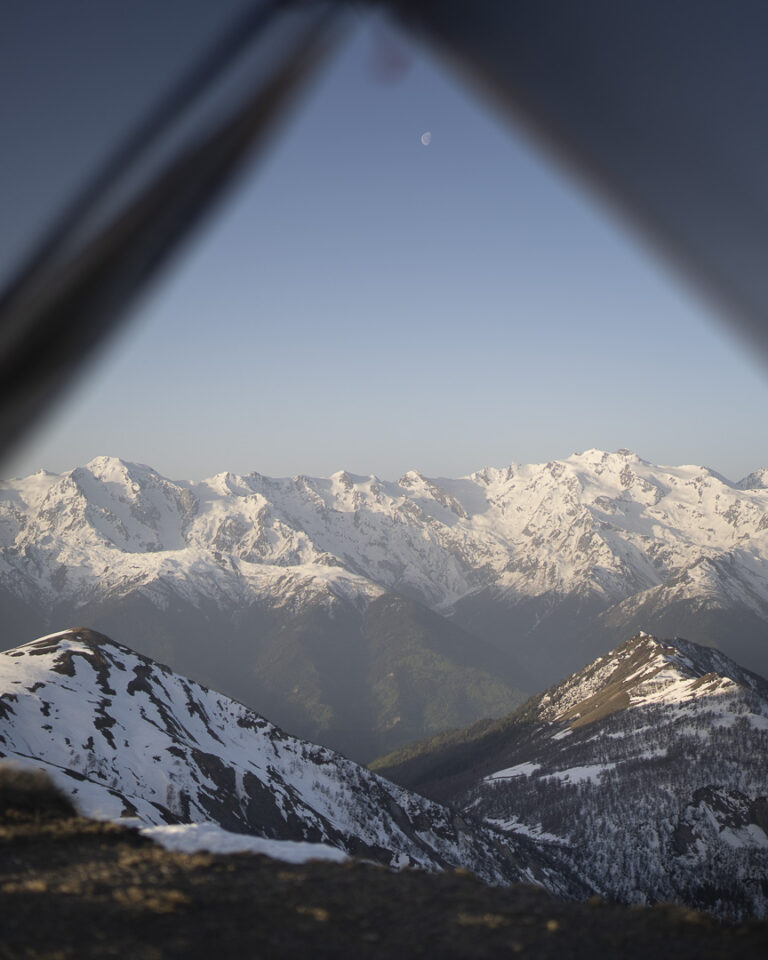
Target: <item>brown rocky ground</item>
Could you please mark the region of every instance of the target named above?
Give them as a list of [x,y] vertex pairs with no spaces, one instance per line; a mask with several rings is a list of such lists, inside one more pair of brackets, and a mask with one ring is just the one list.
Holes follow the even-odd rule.
[[532,887],[490,888],[462,871],[431,875],[415,871],[397,873],[355,861],[343,865],[316,862],[295,866],[248,854],[224,856],[170,854],[130,830],[81,818],[45,779],[31,774],[0,777],[0,959],[63,960],[98,957],[162,960],[169,958],[397,958],[425,957],[478,958],[518,955],[563,960],[588,957],[765,958],[768,954],[768,923],[725,927],[698,913],[674,906],[632,909],[598,903],[578,904],[558,901]]

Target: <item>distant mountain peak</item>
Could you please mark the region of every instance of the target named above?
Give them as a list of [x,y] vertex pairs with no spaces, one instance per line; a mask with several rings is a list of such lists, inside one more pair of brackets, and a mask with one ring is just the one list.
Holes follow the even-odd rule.
[[106,479],[143,474],[157,475],[156,471],[149,465],[137,462],[128,461],[118,457],[106,455],[101,455],[91,459],[83,468],[100,479]]
[[627,448],[620,448],[614,451],[609,451],[598,448],[591,448],[584,451],[578,451],[559,462],[576,462],[590,464],[606,463],[619,461],[626,462],[647,463],[638,454]]
[[416,469],[410,469],[401,476],[398,481],[398,485],[402,487],[409,487],[415,485],[422,484],[426,479],[420,471]]
[[756,490],[768,488],[768,468],[760,468],[738,482],[736,485],[739,489],[748,490]]

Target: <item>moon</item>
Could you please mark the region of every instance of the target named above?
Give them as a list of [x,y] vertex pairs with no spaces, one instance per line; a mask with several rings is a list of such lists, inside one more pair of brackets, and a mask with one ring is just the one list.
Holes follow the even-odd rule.
[[432,137],[431,132],[427,131],[422,134],[420,138],[421,142],[425,147],[430,145]]

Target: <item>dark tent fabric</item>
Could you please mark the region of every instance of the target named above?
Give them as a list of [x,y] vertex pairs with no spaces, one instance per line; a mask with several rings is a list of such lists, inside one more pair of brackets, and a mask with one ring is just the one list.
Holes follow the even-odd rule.
[[[183,243],[243,166],[247,158],[262,149],[293,98],[331,43],[331,30],[337,9],[325,3],[298,3],[265,0],[244,5],[236,17],[218,28],[177,75],[167,79],[161,96],[149,96],[131,125],[117,127],[102,159],[78,191],[66,199],[62,213],[55,207],[36,247],[10,279],[0,299],[0,453],[5,452],[27,425],[51,400],[94,349],[125,316],[133,301]],[[145,10],[147,32],[155,25],[150,9]],[[75,39],[72,55],[89,55]],[[92,158],[84,146],[84,165]]]
[[641,3],[622,3],[615,0],[478,0],[422,0],[396,3],[402,21],[437,48],[514,117],[521,119],[550,147],[629,216],[680,267],[685,268],[768,357],[768,59],[764,53],[768,29],[768,6],[760,0],[647,0]]

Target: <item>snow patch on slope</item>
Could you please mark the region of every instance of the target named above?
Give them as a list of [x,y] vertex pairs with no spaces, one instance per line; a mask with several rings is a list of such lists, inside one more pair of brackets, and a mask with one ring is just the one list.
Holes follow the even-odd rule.
[[260,854],[285,862],[296,864],[317,860],[341,863],[349,859],[348,855],[334,847],[323,844],[268,839],[229,832],[212,823],[191,823],[161,826],[141,827],[139,832],[169,850],[186,853],[207,852],[217,854],[248,853]]

